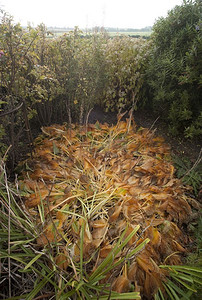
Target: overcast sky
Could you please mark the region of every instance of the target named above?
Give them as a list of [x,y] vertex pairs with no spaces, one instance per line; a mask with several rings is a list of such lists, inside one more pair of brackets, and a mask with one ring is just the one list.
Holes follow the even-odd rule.
[[28,22],[35,26],[43,22],[46,26],[69,27],[79,26],[80,28],[84,28],[96,26],[114,27],[121,28],[142,28],[147,26],[151,26],[154,24],[155,20],[162,16],[166,16],[168,10],[172,9],[176,5],[181,5],[183,1],[181,0],[54,0],[0,0],[0,7],[14,17],[14,20],[21,23],[21,25],[27,25]]

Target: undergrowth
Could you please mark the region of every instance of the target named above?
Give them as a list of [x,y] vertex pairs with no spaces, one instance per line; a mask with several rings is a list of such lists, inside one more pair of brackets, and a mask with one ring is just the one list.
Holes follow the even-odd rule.
[[202,158],[201,153],[202,155],[202,149],[201,149],[198,157],[194,164],[192,164],[192,163],[188,157],[184,156],[185,157],[174,156],[173,158],[176,169],[176,174],[178,178],[180,178],[185,185],[190,185],[193,189],[195,196],[197,196],[200,188],[201,187],[202,177],[202,161],[201,163]]

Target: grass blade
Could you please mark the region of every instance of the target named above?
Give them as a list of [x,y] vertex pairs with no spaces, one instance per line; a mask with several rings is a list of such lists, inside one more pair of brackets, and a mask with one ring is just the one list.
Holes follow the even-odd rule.
[[33,263],[37,261],[43,254],[44,253],[39,253],[41,254],[36,255],[25,267],[23,271],[24,271],[31,267]]

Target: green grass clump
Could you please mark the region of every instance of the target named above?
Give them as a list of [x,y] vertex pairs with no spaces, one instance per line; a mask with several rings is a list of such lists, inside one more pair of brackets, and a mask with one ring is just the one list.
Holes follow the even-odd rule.
[[201,185],[202,179],[202,164],[201,162],[202,158],[201,156],[202,152],[202,148],[197,159],[193,165],[188,157],[184,157],[180,158],[179,156],[174,156],[174,158],[173,158],[176,169],[176,173],[177,177],[181,179],[184,184],[189,185],[193,188],[194,194],[197,195]]

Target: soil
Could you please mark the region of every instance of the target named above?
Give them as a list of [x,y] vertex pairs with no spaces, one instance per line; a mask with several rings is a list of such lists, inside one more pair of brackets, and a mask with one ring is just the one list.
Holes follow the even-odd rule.
[[[199,157],[202,146],[202,140],[198,138],[199,139],[190,140],[186,139],[182,136],[174,137],[169,134],[168,129],[168,125],[159,116],[155,116],[149,111],[138,110],[134,112],[134,119],[137,126],[146,128],[150,128],[151,130],[155,130],[155,134],[164,138],[166,143],[171,147],[171,154],[176,155],[180,157],[184,156],[189,158],[193,164],[197,159]],[[94,123],[98,121],[102,123],[106,122],[110,124],[115,124],[117,120],[117,113],[107,113],[102,110],[99,106],[95,106],[95,108],[90,113],[88,123]],[[127,117],[127,113],[124,117],[125,118]]]

